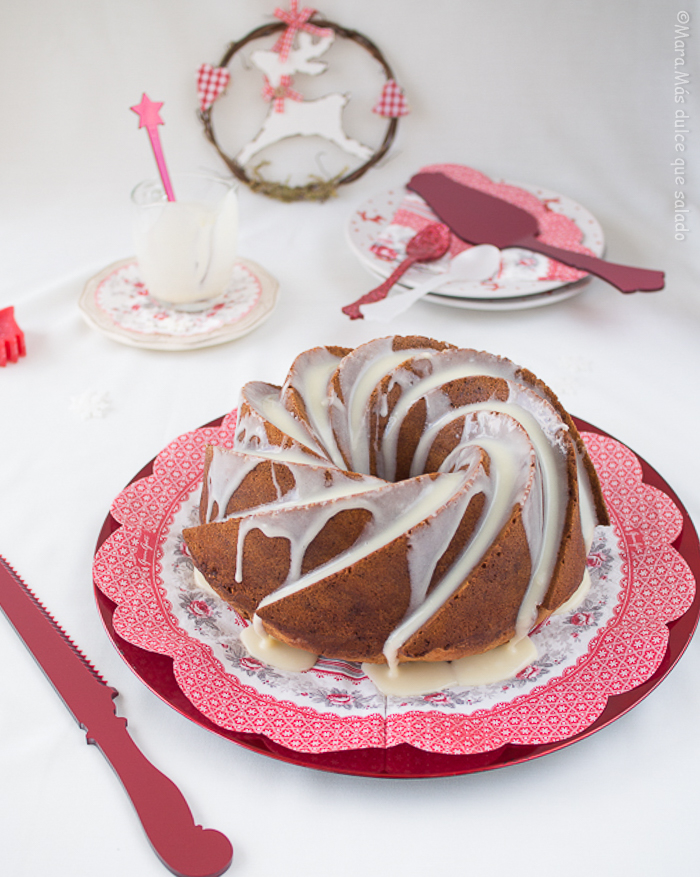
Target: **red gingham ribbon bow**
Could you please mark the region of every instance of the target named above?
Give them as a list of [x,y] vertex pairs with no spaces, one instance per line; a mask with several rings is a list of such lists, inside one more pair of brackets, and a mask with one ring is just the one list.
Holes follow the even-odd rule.
[[230,74],[228,68],[214,68],[212,65],[205,63],[198,68],[197,77],[197,90],[199,102],[202,111],[206,111],[223,92],[228,84],[230,78]]
[[307,6],[298,12],[298,0],[291,0],[289,12],[278,7],[274,12],[275,16],[287,24],[287,28],[273,47],[273,51],[279,52],[280,60],[286,60],[292,48],[295,36],[297,31],[303,30],[313,35],[322,36],[329,36],[334,32],[330,29],[319,27],[308,23],[310,18],[315,14],[316,10]]
[[399,85],[392,79],[387,81],[384,86],[379,100],[373,108],[373,112],[387,118],[397,118],[408,114],[410,110],[403,91]]
[[303,97],[300,93],[290,88],[292,79],[290,75],[283,75],[280,80],[280,84],[276,87],[272,86],[268,78],[265,76],[265,84],[263,90],[263,96],[266,101],[274,101],[274,111],[280,113],[284,112],[284,101],[288,98],[297,101],[302,101]]

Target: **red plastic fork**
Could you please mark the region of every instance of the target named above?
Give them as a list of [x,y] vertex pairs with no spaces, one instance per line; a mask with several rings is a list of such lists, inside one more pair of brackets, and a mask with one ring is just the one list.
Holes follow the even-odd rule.
[[11,306],[0,310],[0,367],[4,367],[9,362],[17,362],[19,358],[26,355],[26,351],[24,335],[22,331],[18,326],[14,318],[14,308]]

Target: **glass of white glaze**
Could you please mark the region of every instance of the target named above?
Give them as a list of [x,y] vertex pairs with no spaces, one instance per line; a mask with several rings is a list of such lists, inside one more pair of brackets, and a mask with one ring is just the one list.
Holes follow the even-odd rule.
[[191,173],[171,176],[176,201],[168,201],[161,180],[148,180],[139,184],[132,193],[134,209],[134,240],[141,277],[150,295],[169,306],[185,310],[196,310],[210,306],[213,299],[223,294],[231,280],[237,254],[238,208],[235,183],[213,175]]

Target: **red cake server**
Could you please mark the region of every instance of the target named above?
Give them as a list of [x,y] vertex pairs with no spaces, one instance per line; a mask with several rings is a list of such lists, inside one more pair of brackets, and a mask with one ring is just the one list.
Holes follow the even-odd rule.
[[135,808],[150,842],[163,863],[174,874],[184,877],[217,877],[225,872],[231,863],[233,852],[230,842],[222,833],[196,825],[186,801],[175,784],[152,765],[136,746],[126,729],[126,719],[116,716],[114,700],[118,692],[106,683],[5,560],[0,555],[0,607],[82,728],[86,730],[87,742],[96,744],[120,778]]
[[595,275],[611,284],[624,293],[639,291],[657,291],[664,288],[664,272],[616,264],[588,255],[549,245],[539,238],[539,226],[536,218],[525,210],[513,204],[455,181],[441,173],[421,172],[412,177],[406,187],[422,197],[439,219],[447,225],[456,236],[471,244],[490,244],[502,249],[514,247],[528,249],[542,254],[566,265]]

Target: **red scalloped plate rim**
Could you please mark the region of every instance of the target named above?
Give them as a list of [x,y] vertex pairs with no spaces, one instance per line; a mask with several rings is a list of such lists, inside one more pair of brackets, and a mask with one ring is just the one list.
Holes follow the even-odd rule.
[[[179,687],[174,676],[172,658],[142,649],[124,640],[115,630],[113,624],[115,605],[95,584],[94,591],[97,606],[107,633],[117,651],[133,672],[153,693],[187,719],[254,752],[300,766],[331,772],[358,776],[392,778],[421,778],[464,775],[526,762],[562,749],[590,736],[620,718],[641,702],[665,679],[681,658],[692,638],[700,617],[700,588],[696,590],[692,604],[684,614],[668,624],[669,638],[665,654],[658,668],[645,682],[626,692],[609,696],[606,706],[597,719],[582,731],[566,739],[540,744],[528,745],[512,743],[491,751],[468,755],[432,753],[404,744],[388,748],[368,748],[315,754],[295,751],[276,743],[263,735],[242,733],[220,727],[205,716],[190,702]],[[633,451],[641,466],[643,482],[662,490],[677,507],[683,518],[682,530],[672,545],[685,560],[696,579],[700,579],[700,545],[694,525],[680,500],[664,479],[642,458]],[[95,551],[121,526],[109,513],[101,528]],[[578,418],[574,418],[578,429],[612,438],[609,433]],[[152,459],[131,479],[130,484],[152,473]],[[204,426],[215,427],[222,423],[222,416]]]

